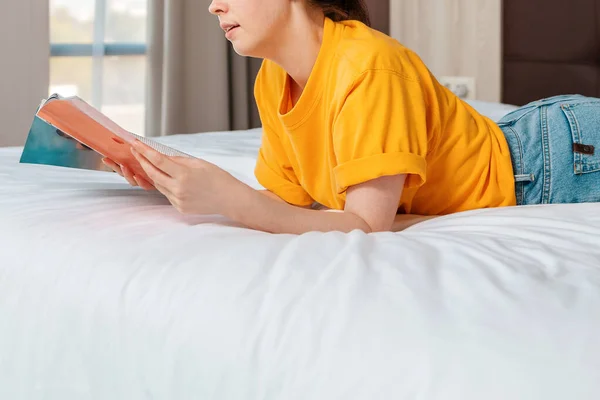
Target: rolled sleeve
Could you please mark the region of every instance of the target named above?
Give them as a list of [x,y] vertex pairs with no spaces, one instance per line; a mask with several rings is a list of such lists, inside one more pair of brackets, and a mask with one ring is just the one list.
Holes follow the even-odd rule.
[[367,71],[358,77],[347,97],[335,123],[333,141],[337,164],[333,170],[338,194],[345,192],[348,188],[383,176],[406,174],[405,188],[421,187],[427,180],[427,160],[429,137],[429,130],[427,124],[427,107],[420,83],[388,71]]
[[313,200],[301,186],[294,183],[274,171],[268,164],[261,150],[258,157],[255,169],[255,176],[259,183],[266,189],[272,192],[288,203],[299,206],[305,206],[313,204]]
[[380,154],[353,160],[337,166],[334,170],[335,181],[338,194],[345,192],[347,188],[377,178],[384,176],[390,176],[404,174],[410,174],[404,187],[418,187],[425,183],[427,166],[426,161],[423,157],[410,153],[405,153],[397,152]]

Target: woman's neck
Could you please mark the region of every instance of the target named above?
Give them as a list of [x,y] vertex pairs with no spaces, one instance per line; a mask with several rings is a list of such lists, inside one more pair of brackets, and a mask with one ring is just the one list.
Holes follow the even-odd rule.
[[308,11],[305,13],[299,13],[296,18],[292,18],[283,35],[278,42],[277,49],[269,58],[282,67],[299,87],[302,91],[307,83],[312,70],[316,62],[322,43],[323,36],[324,16],[322,12],[316,13]]

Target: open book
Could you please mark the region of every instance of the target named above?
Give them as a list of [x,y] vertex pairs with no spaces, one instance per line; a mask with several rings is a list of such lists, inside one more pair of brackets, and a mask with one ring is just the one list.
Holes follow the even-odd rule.
[[111,159],[120,165],[125,165],[133,171],[134,175],[139,176],[151,182],[135,158],[131,153],[130,148],[133,141],[138,140],[166,155],[172,156],[193,157],[189,155],[144,137],[129,132],[119,126],[99,111],[78,97],[61,97],[57,93],[42,101],[37,111],[26,141],[20,161],[22,163],[41,164],[75,168],[105,171],[110,171],[102,162],[102,158],[106,157]]

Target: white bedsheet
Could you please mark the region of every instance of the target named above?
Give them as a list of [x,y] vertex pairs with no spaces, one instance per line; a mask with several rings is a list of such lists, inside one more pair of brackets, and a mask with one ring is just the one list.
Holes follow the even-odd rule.
[[[181,216],[159,195],[131,188],[116,174],[17,164],[20,148],[0,148],[0,399],[263,399],[267,400],[400,399],[490,400],[497,399],[600,399],[600,204],[569,205],[481,210],[437,218],[400,233],[311,233],[299,236],[269,234],[248,230],[219,216]],[[251,131],[168,137],[162,141],[216,163],[257,188],[252,173],[260,131]]]

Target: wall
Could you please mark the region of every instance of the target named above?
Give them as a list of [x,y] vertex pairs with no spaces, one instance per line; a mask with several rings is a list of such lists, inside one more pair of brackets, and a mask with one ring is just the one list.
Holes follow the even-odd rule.
[[47,97],[49,77],[48,69],[49,49],[49,42],[48,33],[49,27],[48,0],[0,0],[0,146],[14,146],[23,145],[36,110],[42,99]]
[[477,99],[500,102],[501,96],[502,25],[502,0],[390,0],[390,35],[418,53],[436,76],[474,76],[477,81]]

